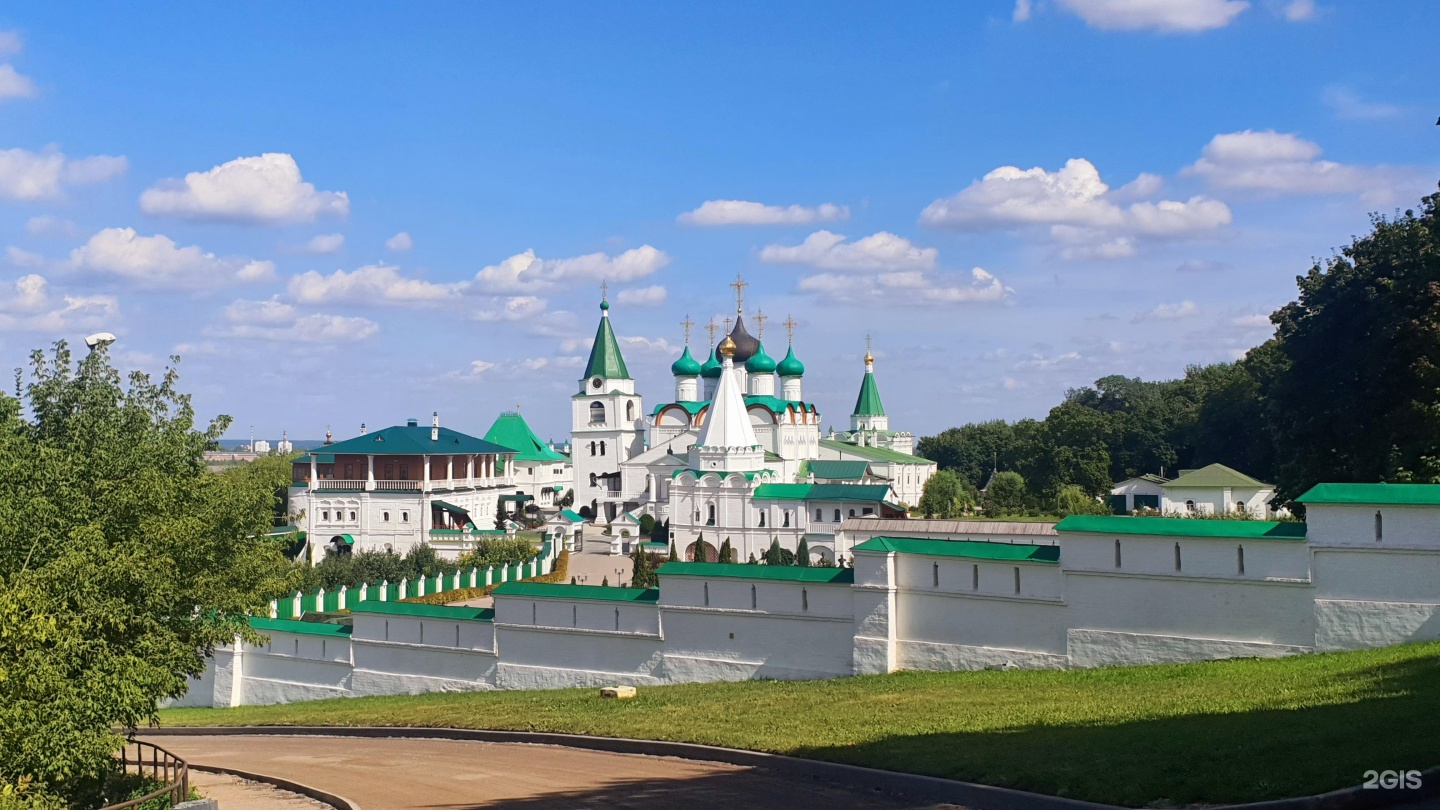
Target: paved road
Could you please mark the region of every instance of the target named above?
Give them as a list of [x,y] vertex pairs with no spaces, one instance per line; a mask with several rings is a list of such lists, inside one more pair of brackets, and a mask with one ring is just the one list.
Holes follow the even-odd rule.
[[828,810],[859,810],[863,808],[943,808],[955,805],[916,804],[858,789],[815,782],[783,779],[767,771],[724,764],[533,745],[421,739],[375,739],[299,736],[156,737],[157,743],[188,761],[283,777],[346,797],[367,810],[505,808],[605,808],[609,810],[784,808],[824,807]]
[[217,800],[222,810],[326,810],[330,806],[307,797],[285,791],[268,784],[254,782],[223,774],[206,773],[192,770],[190,774],[190,785],[198,789],[203,797]]

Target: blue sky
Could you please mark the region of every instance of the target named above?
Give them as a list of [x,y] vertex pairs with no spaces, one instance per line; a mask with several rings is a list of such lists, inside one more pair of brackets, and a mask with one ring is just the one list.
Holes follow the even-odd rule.
[[556,4],[520,9],[471,4],[86,5],[10,2],[0,16],[0,367],[20,366],[31,348],[108,329],[121,365],[155,372],[173,352],[201,413],[234,415],[233,435],[317,437],[330,425],[338,437],[439,410],[446,424],[476,433],[517,402],[541,436],[563,436],[604,277],[629,365],[650,405],[674,395],[668,367],[684,342],[679,321],[717,319],[734,310],[728,283],[738,271],[750,282],[746,309],[764,309],[771,353],[784,353],[784,316],[796,319],[795,351],[808,366],[806,392],[832,425],[844,426],[859,382],[867,332],[874,336],[881,388],[894,426],[925,434],[970,420],[1042,416],[1068,389],[1107,374],[1176,377],[1188,364],[1233,359],[1270,334],[1264,316],[1294,295],[1294,276],[1368,227],[1368,212],[1411,207],[1440,179],[1440,92],[1430,70],[1440,6],[1432,2],[1344,3],[1321,0],[1003,0],[957,4]]

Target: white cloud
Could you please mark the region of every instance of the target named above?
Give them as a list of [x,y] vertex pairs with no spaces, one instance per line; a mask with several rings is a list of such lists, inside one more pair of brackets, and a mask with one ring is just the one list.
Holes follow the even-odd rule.
[[301,252],[312,254],[329,254],[337,252],[343,248],[345,241],[345,234],[335,233],[333,234],[323,234],[315,235],[300,248]]
[[0,331],[57,332],[93,328],[109,324],[120,313],[116,297],[106,295],[63,296],[58,304],[49,293],[47,280],[38,274],[28,274],[16,280],[9,291],[0,288]]
[[364,266],[353,271],[337,270],[328,276],[312,270],[292,278],[288,285],[288,294],[301,303],[340,302],[367,305],[408,304],[433,304],[458,299],[459,289],[457,285],[439,284],[404,276],[398,267],[380,264]]
[[740,200],[713,200],[705,202],[697,209],[679,215],[678,222],[701,226],[752,225],[802,225],[820,222],[846,219],[850,216],[848,207],[827,203],[812,207],[798,205],[780,206]]
[[1056,0],[1057,4],[1080,17],[1091,27],[1106,30],[1151,30],[1163,33],[1194,33],[1225,27],[1250,6],[1245,0]]
[[618,341],[626,351],[663,355],[679,354],[681,347],[663,338],[649,338],[642,336],[617,336]]
[[1368,101],[1350,88],[1337,85],[1326,86],[1323,92],[1323,100],[1334,112],[1337,118],[1344,120],[1379,120],[1397,117],[1403,113],[1404,109],[1398,105]]
[[13,66],[8,64],[0,64],[0,101],[15,98],[30,98],[38,95],[38,91],[32,79],[17,72]]
[[363,340],[379,332],[379,325],[365,318],[316,313],[302,315],[292,306],[273,299],[265,301],[237,300],[225,308],[224,315],[228,326],[206,332],[214,337],[287,342],[320,343],[345,343]]
[[1016,0],[1015,6],[1012,15],[1013,22],[1024,22],[1030,19],[1032,12],[1032,5],[1031,0]]
[[853,274],[823,273],[801,278],[798,285],[800,290],[833,302],[879,306],[946,305],[1002,301],[1013,292],[996,277],[982,268],[977,267],[970,270],[970,282],[966,284],[946,275],[916,271],[898,271],[859,275]]
[[107,228],[93,235],[85,245],[71,251],[70,264],[76,269],[115,276],[145,286],[165,288],[200,288],[235,282],[262,281],[274,276],[273,262],[251,260],[241,257],[221,258],[196,246],[181,247],[165,235],[141,236],[133,228]]
[[122,157],[100,155],[77,159],[68,158],[52,146],[39,153],[17,148],[0,151],[0,198],[19,200],[50,200],[62,198],[64,187],[102,182],[123,173],[128,167],[128,160]]
[[1054,172],[1038,167],[1025,170],[1007,165],[993,170],[955,196],[934,201],[922,212],[921,223],[929,227],[968,230],[1019,229],[1049,226],[1048,237],[1061,246],[1065,258],[1123,258],[1136,255],[1138,238],[1159,240],[1191,237],[1216,230],[1231,223],[1233,216],[1226,203],[1199,195],[1186,200],[1139,201],[1125,206],[1116,203],[1157,193],[1164,184],[1156,175],[1144,174],[1113,192],[1090,161],[1076,157]]
[[469,372],[472,376],[479,376],[495,368],[496,363],[479,360],[474,360],[471,364]]
[[478,273],[475,280],[481,290],[489,292],[524,292],[548,289],[562,282],[593,281],[630,282],[649,276],[670,263],[670,257],[664,252],[647,244],[612,257],[603,253],[594,253],[572,258],[556,259],[539,259],[532,249],[510,257],[497,265],[487,266]]
[[12,31],[0,30],[0,55],[11,55],[19,53],[23,48],[23,41],[18,32]]
[[1269,315],[1258,313],[1253,313],[1234,317],[1231,321],[1232,325],[1243,328],[1250,329],[1259,329],[1272,330],[1274,327]]
[[44,256],[21,249],[15,246],[6,246],[6,258],[9,263],[19,268],[40,268],[51,264]]
[[472,319],[483,322],[504,321],[518,321],[535,317],[546,311],[547,303],[545,299],[534,296],[514,296],[506,298],[496,298],[491,306],[470,310]]
[[1221,271],[1229,269],[1229,265],[1222,263],[1205,260],[1193,259],[1182,262],[1176,269],[1177,272],[1186,273],[1208,273]]
[[1085,358],[1077,351],[1070,351],[1058,355],[1048,356],[1036,354],[1026,360],[1019,362],[1014,366],[1014,370],[1049,370],[1057,367],[1075,365],[1084,362]]
[[403,231],[398,233],[386,240],[385,245],[388,249],[394,252],[403,252],[411,250],[413,246],[413,239],[409,233]]
[[33,236],[59,238],[73,238],[81,235],[81,229],[76,223],[58,217],[47,215],[42,215],[29,218],[25,227],[27,233]]
[[645,287],[625,289],[620,291],[617,296],[618,303],[626,305],[643,306],[663,303],[667,298],[667,289],[659,284]]
[[1176,320],[1194,316],[1200,312],[1198,307],[1192,300],[1186,300],[1173,304],[1160,304],[1150,311],[1138,314],[1131,321],[1138,323],[1153,321],[1163,321]]
[[929,270],[935,266],[939,254],[936,248],[919,248],[905,238],[884,231],[848,243],[845,236],[822,230],[812,234],[797,246],[769,245],[763,248],[760,254],[761,261],[772,263],[802,264],[826,270],[863,271]]
[[346,217],[350,210],[346,192],[318,191],[313,184],[303,181],[298,165],[291,155],[284,153],[267,153],[259,156],[238,158],[203,172],[191,172],[182,180],[165,180],[143,192],[139,200],[141,210],[148,214],[189,220],[269,225],[309,222],[321,217]]
[[1258,191],[1275,194],[1298,194],[1359,193],[1372,200],[1383,202],[1404,177],[1392,167],[1347,165],[1318,158],[1322,151],[1319,145],[1291,133],[1246,130],[1239,132],[1216,135],[1203,149],[1201,158],[1183,170],[1183,174],[1199,176],[1216,188]]
[[1316,10],[1315,0],[1291,0],[1282,8],[1282,14],[1287,21],[1294,22],[1306,21],[1312,18]]

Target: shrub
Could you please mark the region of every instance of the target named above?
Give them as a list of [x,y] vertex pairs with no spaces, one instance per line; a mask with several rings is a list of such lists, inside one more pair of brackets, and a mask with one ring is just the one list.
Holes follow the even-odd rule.
[[506,537],[487,537],[478,538],[473,549],[461,555],[456,562],[459,568],[466,569],[473,567],[482,569],[492,566],[498,567],[517,564],[535,556],[536,551],[532,543],[525,539]]
[[[452,602],[465,601],[488,596],[497,586],[492,585],[481,587],[459,589],[428,594],[424,596],[408,598],[402,601],[406,603],[441,605]],[[554,569],[551,573],[522,580],[528,582],[539,582],[558,583],[565,582],[568,574],[569,551],[562,550],[556,560]]]
[[642,514],[639,520],[639,532],[643,535],[650,536],[655,532],[657,525],[655,518],[649,514]]

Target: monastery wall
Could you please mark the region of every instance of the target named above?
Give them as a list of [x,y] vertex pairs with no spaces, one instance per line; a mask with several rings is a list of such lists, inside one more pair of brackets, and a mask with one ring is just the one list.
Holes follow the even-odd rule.
[[1107,523],[1060,533],[1058,555],[1027,528],[1005,548],[947,545],[971,536],[933,531],[916,540],[870,543],[855,550],[853,570],[671,564],[658,592],[512,582],[499,588],[493,610],[369,602],[354,607],[353,628],[280,620],[257,620],[256,627],[270,639],[260,646],[240,643],[215,651],[208,668],[178,705],[230,706],[344,696],[439,691],[709,682],[757,678],[810,679],[911,669],[1058,668],[1179,662],[1234,657],[1263,657],[1440,639],[1440,508],[1385,511],[1384,540],[1373,540],[1373,507],[1351,507],[1345,521],[1325,526],[1326,509],[1310,514],[1319,525],[1308,538],[1278,533],[1239,538],[1193,526],[1168,535],[1106,534]]

